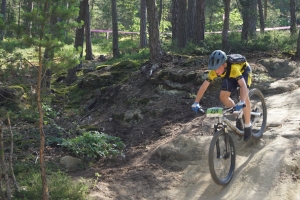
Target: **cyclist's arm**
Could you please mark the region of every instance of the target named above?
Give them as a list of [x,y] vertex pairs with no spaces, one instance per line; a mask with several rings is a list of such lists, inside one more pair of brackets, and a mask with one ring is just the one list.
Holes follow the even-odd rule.
[[199,103],[205,92],[210,84],[210,82],[206,80],[205,80],[201,86],[200,87],[197,93],[197,95],[195,99],[195,102]]
[[242,78],[238,80],[238,83],[240,87],[240,100],[246,102],[246,100],[248,93],[248,89],[245,81],[244,78]]

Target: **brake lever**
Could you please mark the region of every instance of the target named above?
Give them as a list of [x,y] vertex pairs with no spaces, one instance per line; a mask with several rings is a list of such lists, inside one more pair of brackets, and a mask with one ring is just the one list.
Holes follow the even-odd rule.
[[205,114],[205,111],[201,108],[199,108],[199,113],[201,114]]

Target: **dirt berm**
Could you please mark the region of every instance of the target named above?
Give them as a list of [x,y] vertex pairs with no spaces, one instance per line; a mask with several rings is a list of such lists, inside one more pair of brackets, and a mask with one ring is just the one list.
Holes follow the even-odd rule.
[[[300,65],[296,62],[286,59],[269,58],[261,59],[254,59],[250,57],[249,61],[253,69],[253,86],[261,89],[266,98],[268,112],[267,129],[262,139],[256,142],[252,140],[246,143],[235,135],[233,136],[237,154],[236,167],[233,179],[227,186],[223,187],[215,184],[210,175],[208,165],[208,147],[212,138],[212,127],[214,122],[210,119],[193,113],[190,108],[194,99],[188,94],[195,94],[200,84],[174,83],[162,78],[160,83],[154,84],[155,80],[140,81],[140,74],[132,74],[136,77],[126,85],[121,86],[123,93],[115,97],[116,105],[109,112],[122,112],[120,98],[130,99],[129,95],[138,99],[148,98],[147,111],[153,113],[152,117],[142,112],[146,105],[141,103],[127,108],[125,114],[129,119],[135,112],[137,121],[133,123],[122,123],[118,121],[101,119],[98,125],[108,130],[113,130],[119,133],[129,144],[125,153],[126,157],[122,162],[114,165],[100,164],[77,174],[93,178],[95,173],[102,175],[96,183],[90,196],[100,200],[138,200],[143,199],[152,200],[159,199],[182,200],[231,199],[252,200],[256,199],[273,200],[300,200],[300,87]],[[177,68],[172,65],[167,73],[168,66],[155,72],[153,79],[157,79],[162,69],[168,75],[174,74],[185,73],[187,78],[192,73],[199,73],[206,70],[197,63],[188,68]],[[205,96],[202,103],[206,105],[219,104],[216,87],[212,86]],[[112,116],[106,115],[107,119]]]

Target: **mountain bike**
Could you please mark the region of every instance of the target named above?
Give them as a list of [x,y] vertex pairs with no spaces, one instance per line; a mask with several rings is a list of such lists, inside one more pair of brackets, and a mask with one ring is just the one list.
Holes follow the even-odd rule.
[[[244,135],[244,131],[237,128],[229,118],[228,116],[234,116],[235,120],[240,120],[244,127],[243,113],[242,109],[239,111],[235,111],[235,106],[230,108],[216,107],[204,108],[200,108],[200,112],[211,118],[218,118],[218,122],[214,126],[214,134],[210,144],[208,157],[210,173],[212,178],[216,184],[221,185],[227,185],[231,180],[233,176],[236,162],[236,153],[234,144],[233,140],[228,131],[227,126],[237,135],[241,137]],[[256,88],[249,90],[249,94],[251,105],[251,115],[252,133],[252,137],[258,139],[262,137],[266,127],[267,115],[267,109],[264,97],[260,90]],[[239,89],[237,89],[237,96],[238,98]]]

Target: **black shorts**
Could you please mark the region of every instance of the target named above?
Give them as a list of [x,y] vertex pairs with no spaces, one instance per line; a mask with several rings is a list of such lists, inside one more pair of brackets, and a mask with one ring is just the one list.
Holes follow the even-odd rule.
[[[232,92],[239,86],[238,83],[238,79],[234,78],[224,78],[222,81],[221,90],[226,91]],[[242,74],[242,79],[243,77],[245,81],[248,88],[250,88],[252,75],[252,71],[250,67],[251,66],[247,66],[247,67],[243,73]]]

